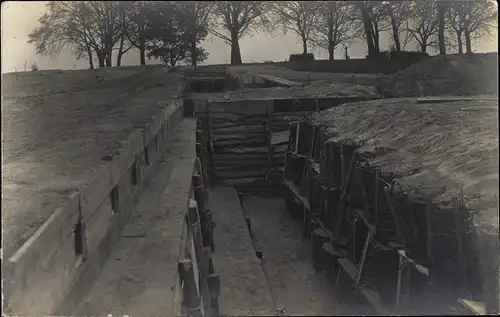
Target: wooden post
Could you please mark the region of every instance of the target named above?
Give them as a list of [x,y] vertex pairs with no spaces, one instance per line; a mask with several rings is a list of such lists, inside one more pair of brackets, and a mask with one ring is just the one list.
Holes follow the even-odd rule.
[[374,188],[374,214],[374,218],[375,218],[374,223],[376,230],[378,227],[378,221],[379,201],[379,187],[380,181],[379,179],[380,175],[380,171],[377,169],[374,174],[375,181]]
[[179,260],[178,268],[181,279],[184,285],[183,289],[184,299],[184,304],[189,313],[195,316],[202,316],[201,311],[200,303],[200,299],[196,287],[195,277],[195,273],[193,269],[192,261],[189,259]]
[[459,206],[458,199],[457,197],[452,197],[452,208],[455,220],[456,233],[457,237],[457,245],[460,271],[462,275],[462,279],[464,291],[467,293],[469,292],[469,286],[467,274],[463,242],[463,233],[461,209],[462,206]]
[[401,293],[402,285],[403,273],[404,265],[404,261],[403,257],[399,252],[398,255],[399,256],[398,269],[397,287],[396,294],[396,310],[397,312],[400,308]]
[[267,134],[268,142],[268,178],[268,188],[270,191],[271,187],[271,180],[269,176],[272,169],[272,158],[273,154],[272,141],[272,121],[273,105],[269,105],[268,108],[268,136]]
[[345,176],[344,177],[345,171],[345,162],[344,153],[344,149],[343,145],[340,145],[340,149],[341,165],[341,179],[342,185],[341,183],[342,188],[345,188],[345,180],[344,182]]
[[297,154],[298,152],[299,141],[300,131],[300,122],[297,122],[296,136],[295,141],[295,149],[294,153]]
[[207,146],[209,146],[210,150],[210,155],[211,169],[212,173],[215,173],[216,168],[216,164],[214,156],[213,141],[213,133],[212,122],[211,107],[211,103],[207,101],[206,106],[207,115],[208,127],[208,142]]
[[426,218],[427,245],[427,257],[429,272],[429,278],[434,287],[435,283],[434,279],[435,275],[434,266],[433,241],[434,230],[433,229],[433,222],[434,218],[433,211],[434,213],[432,202],[432,198],[427,196],[426,203],[426,208],[425,212]]
[[363,271],[364,265],[366,260],[367,254],[372,237],[373,233],[374,232],[370,229],[367,236],[362,253],[362,255],[359,266],[358,267],[358,271],[356,277],[355,284],[356,288],[359,284]]

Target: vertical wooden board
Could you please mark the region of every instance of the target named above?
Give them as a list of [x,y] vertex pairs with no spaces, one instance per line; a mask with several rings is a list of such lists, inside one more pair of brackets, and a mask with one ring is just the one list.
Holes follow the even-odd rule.
[[435,274],[434,266],[433,239],[434,232],[433,228],[434,210],[432,202],[432,198],[428,197],[426,200],[426,211],[425,209],[426,216],[427,238],[427,245],[426,249],[428,266],[429,270],[429,277],[432,284],[434,284]]

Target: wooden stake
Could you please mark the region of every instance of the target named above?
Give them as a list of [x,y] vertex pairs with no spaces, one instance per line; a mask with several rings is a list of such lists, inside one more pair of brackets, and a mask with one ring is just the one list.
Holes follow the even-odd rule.
[[[272,141],[272,121],[273,105],[269,105],[268,108],[268,128],[267,135],[268,141],[267,139],[268,145],[268,173],[271,171],[272,167],[272,158],[273,154]],[[268,176],[268,187],[270,190],[271,186],[271,180]]]
[[377,170],[375,170],[375,183],[374,190],[375,194],[374,199],[374,207],[375,227],[377,230],[378,226],[378,222],[379,202],[379,186],[380,182],[379,178],[380,176],[380,172],[377,168]]
[[397,289],[396,294],[396,309],[397,311],[400,307],[401,293],[402,286],[403,268],[404,264],[404,260],[401,254],[398,253],[399,256],[398,269]]
[[426,203],[426,220],[427,242],[427,257],[429,272],[429,278],[432,284],[435,285],[434,278],[434,273],[431,274],[431,272],[434,272],[434,265],[433,242],[433,233],[434,235],[433,228],[433,211],[432,198],[427,196]]
[[457,237],[457,244],[459,261],[460,271],[462,275],[462,279],[464,291],[468,294],[469,286],[468,279],[466,270],[466,266],[464,250],[463,243],[463,233],[461,211],[461,206],[459,206],[458,199],[457,197],[452,197],[452,208],[455,220],[456,231]]
[[298,154],[299,138],[300,128],[300,124],[298,121],[297,124],[296,134],[295,143],[295,149],[294,153],[297,154]]
[[364,266],[366,259],[369,246],[372,238],[373,232],[372,230],[369,230],[364,246],[362,253],[362,255],[359,266],[358,267],[358,271],[356,277],[355,284],[356,288],[359,284],[363,271]]

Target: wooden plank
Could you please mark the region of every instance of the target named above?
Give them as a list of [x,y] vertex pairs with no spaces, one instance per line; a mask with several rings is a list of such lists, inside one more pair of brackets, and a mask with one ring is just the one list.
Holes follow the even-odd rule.
[[[427,257],[427,261],[429,269],[433,268],[434,263],[433,244],[433,238],[434,234],[433,225],[433,211],[434,213],[432,202],[432,198],[428,197],[426,201],[426,208],[425,213],[426,219],[427,241],[426,249]],[[434,284],[434,274],[429,274],[430,279],[432,284]]]
[[[416,262],[412,259],[406,254],[405,250],[399,249],[396,251],[404,258],[406,262],[412,265],[417,271],[426,276],[429,276],[429,272],[427,268],[424,266]],[[390,242],[389,245],[391,245]]]
[[[221,294],[219,298],[220,310],[220,315],[233,316],[243,314],[249,316],[273,316],[274,308],[271,296],[260,261],[256,256],[251,237],[243,215],[243,211],[236,190],[230,187],[219,186],[213,188],[211,193],[210,206],[217,226],[214,230],[214,239],[218,249],[213,255],[213,263],[220,277],[221,286],[220,288]],[[237,290],[241,289],[252,290],[243,292]]]
[[477,301],[466,299],[461,298],[457,300],[461,305],[470,310],[470,312],[474,314],[475,315],[486,315],[488,314],[487,307],[486,303],[481,301]]
[[285,186],[287,186],[292,192],[297,199],[305,206],[307,210],[310,210],[310,205],[308,199],[299,193],[298,188],[293,183],[288,180],[285,179],[284,182]]
[[257,77],[259,77],[265,81],[271,82],[279,86],[288,87],[292,87],[303,86],[303,84],[301,83],[296,82],[292,81],[279,77],[266,74],[257,74]]
[[[272,114],[274,106],[274,104],[272,104],[268,106],[268,116],[267,139],[268,145],[268,170],[269,172],[272,168],[273,144],[272,146],[272,124],[273,126]],[[270,179],[268,179],[268,185],[270,189],[271,184]]]
[[496,97],[482,96],[460,97],[452,97],[444,96],[442,97],[433,97],[419,98],[417,99],[417,103],[437,103],[450,102],[471,101],[494,101],[498,102],[498,98]]
[[456,231],[459,262],[459,267],[462,275],[463,291],[468,292],[469,290],[469,285],[468,278],[466,270],[466,265],[464,248],[463,243],[463,231],[460,211],[461,207],[459,205],[457,197],[452,197],[452,209],[454,214]]

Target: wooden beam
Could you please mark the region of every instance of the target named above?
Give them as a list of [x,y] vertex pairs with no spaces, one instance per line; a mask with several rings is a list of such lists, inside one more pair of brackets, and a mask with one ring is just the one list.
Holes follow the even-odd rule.
[[293,183],[288,180],[284,180],[284,182],[285,186],[289,188],[290,190],[299,201],[309,210],[310,208],[309,202],[307,198],[300,194],[297,187]]
[[270,82],[276,85],[283,87],[294,87],[303,86],[303,84],[285,79],[280,77],[264,74],[258,74],[255,76],[259,77],[265,81]]

